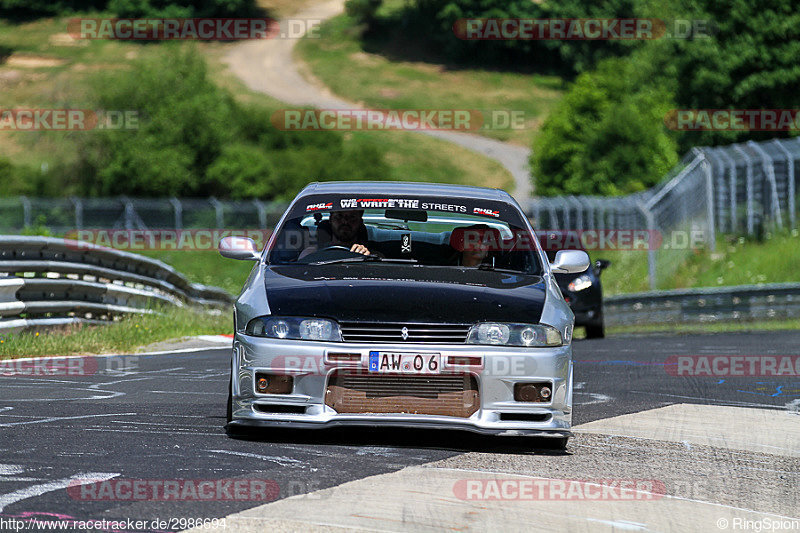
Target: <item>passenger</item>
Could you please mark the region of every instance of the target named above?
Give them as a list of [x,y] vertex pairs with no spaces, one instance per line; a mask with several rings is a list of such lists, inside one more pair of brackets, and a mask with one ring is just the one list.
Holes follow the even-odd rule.
[[458,265],[469,267],[477,267],[487,262],[490,258],[489,253],[493,246],[497,246],[500,241],[500,232],[484,224],[478,224],[467,227],[455,228],[451,234],[450,242],[450,246],[460,253],[457,259]]

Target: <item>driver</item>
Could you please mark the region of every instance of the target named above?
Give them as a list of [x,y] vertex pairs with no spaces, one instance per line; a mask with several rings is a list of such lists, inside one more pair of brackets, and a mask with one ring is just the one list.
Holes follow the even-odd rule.
[[[360,241],[362,235],[366,235],[366,227],[363,221],[363,210],[346,210],[344,211],[332,211],[329,218],[331,234],[331,241],[324,247],[333,246],[341,246],[347,248],[352,252],[367,255],[372,255],[367,246]],[[307,248],[300,254],[300,259],[311,253],[315,252],[320,248],[316,245],[312,245]]]

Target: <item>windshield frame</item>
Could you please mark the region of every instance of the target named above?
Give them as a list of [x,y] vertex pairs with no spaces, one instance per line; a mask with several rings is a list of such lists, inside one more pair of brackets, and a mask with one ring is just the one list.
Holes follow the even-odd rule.
[[[465,223],[479,224],[483,219],[486,224],[492,226],[498,223],[509,227],[512,232],[521,231],[528,233],[531,245],[528,251],[532,256],[534,272],[518,271],[523,275],[542,275],[548,270],[547,265],[542,259],[543,253],[529,220],[514,203],[478,198],[452,197],[424,195],[393,195],[364,193],[360,195],[346,194],[311,194],[297,197],[283,215],[278,223],[262,253],[262,261],[265,265],[309,267],[310,263],[297,263],[275,262],[272,256],[278,236],[282,233],[289,221],[300,220],[316,213],[325,213],[329,215],[331,212],[368,209],[405,209],[435,214],[436,218],[451,215],[472,215]],[[419,263],[412,267],[435,267],[440,265],[426,265]],[[369,264],[380,264],[379,260]]]

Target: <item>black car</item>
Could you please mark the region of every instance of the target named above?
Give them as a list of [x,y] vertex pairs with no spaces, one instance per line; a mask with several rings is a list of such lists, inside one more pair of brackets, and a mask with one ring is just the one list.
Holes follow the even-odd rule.
[[[610,266],[611,262],[602,258],[594,261],[592,266],[584,272],[576,274],[554,274],[555,279],[561,290],[565,300],[569,305],[575,315],[575,326],[584,326],[587,338],[603,338],[605,334],[604,323],[602,286],[600,277],[603,270]],[[548,259],[552,260],[559,250],[553,249],[546,249]]]

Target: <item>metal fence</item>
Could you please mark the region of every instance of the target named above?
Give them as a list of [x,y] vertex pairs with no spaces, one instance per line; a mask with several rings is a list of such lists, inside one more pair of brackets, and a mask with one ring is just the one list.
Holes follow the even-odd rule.
[[[633,246],[647,251],[650,287],[655,290],[662,285],[698,246],[714,250],[717,232],[757,235],[774,228],[797,228],[797,199],[800,151],[800,138],[693,149],[660,184],[647,191],[622,197],[573,196],[531,199],[524,208],[538,230],[593,232],[605,236],[612,247],[625,248],[613,235],[614,231],[640,232],[646,230],[646,242],[634,239]],[[214,198],[202,199],[71,198],[51,199],[17,197],[0,199],[0,233],[18,233],[25,228],[43,226],[58,234],[84,229],[192,229],[196,228],[263,229],[273,226],[286,208],[286,203],[269,203],[258,201],[221,201]],[[631,244],[628,234],[621,240]]]
[[607,326],[627,326],[651,324],[711,323],[715,322],[785,320],[800,318],[800,283],[781,283],[779,284],[749,285],[726,287],[672,290],[613,296],[604,299],[604,314]]
[[0,198],[0,234],[18,234],[27,228],[44,227],[56,234],[64,234],[74,230],[93,229],[121,229],[136,230],[157,229],[266,228],[275,224],[288,205],[282,202],[240,201],[223,201],[213,198],[199,199],[173,198],[151,199],[121,197],[110,198],[34,198],[22,197]]
[[797,228],[797,199],[800,151],[800,138],[752,142],[726,146],[694,148],[659,185],[647,191],[622,197],[573,196],[531,199],[527,207],[536,227],[548,230],[609,233],[614,230],[636,231],[646,229],[650,287],[655,290],[665,282],[695,249],[704,246],[714,251],[718,232],[756,236],[772,229]]

